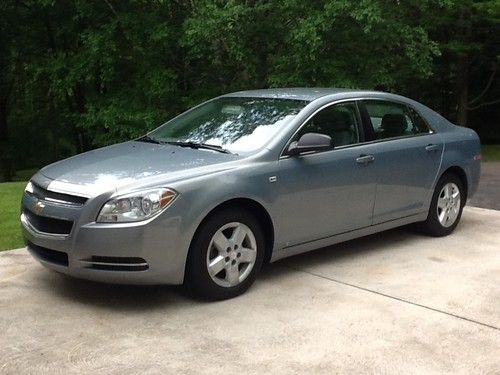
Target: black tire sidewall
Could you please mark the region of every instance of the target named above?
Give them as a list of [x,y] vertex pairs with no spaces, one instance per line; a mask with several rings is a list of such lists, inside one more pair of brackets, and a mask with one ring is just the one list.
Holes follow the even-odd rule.
[[[265,241],[263,231],[257,219],[251,213],[246,210],[240,209],[224,209],[211,214],[208,218],[204,220],[198,229],[194,237],[190,247],[186,267],[186,286],[199,297],[212,300],[220,300],[234,297],[243,293],[252,285],[262,265],[265,251]],[[215,283],[209,275],[206,263],[206,258],[209,244],[216,231],[226,224],[231,222],[239,222],[248,226],[255,236],[257,247],[257,255],[255,264],[251,272],[244,281],[233,287],[223,287]]]

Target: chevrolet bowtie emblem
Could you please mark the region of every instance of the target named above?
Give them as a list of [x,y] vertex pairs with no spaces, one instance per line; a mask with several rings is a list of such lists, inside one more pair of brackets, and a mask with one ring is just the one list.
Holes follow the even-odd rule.
[[45,204],[40,201],[36,201],[32,206],[32,210],[37,214],[40,215],[42,213],[45,206]]

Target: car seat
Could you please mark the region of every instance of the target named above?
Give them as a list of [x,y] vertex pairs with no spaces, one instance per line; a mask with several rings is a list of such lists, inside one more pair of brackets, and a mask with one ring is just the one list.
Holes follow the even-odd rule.
[[407,124],[405,116],[402,114],[389,113],[384,115],[381,122],[381,128],[382,130],[378,138],[388,138],[402,136],[406,134]]

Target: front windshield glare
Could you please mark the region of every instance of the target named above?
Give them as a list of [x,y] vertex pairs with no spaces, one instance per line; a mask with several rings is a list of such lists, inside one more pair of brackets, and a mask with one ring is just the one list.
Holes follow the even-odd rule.
[[219,146],[232,152],[247,152],[257,150],[263,146],[289,121],[306,105],[307,101],[284,99],[223,97],[206,103],[173,119],[149,134],[151,138],[165,142],[191,142]]

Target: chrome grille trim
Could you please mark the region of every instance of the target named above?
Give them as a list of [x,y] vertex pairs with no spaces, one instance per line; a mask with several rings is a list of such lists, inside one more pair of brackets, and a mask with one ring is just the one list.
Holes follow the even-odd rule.
[[43,238],[52,239],[63,240],[69,237],[70,232],[69,234],[55,233],[45,232],[40,230],[32,224],[29,220],[27,216],[23,211],[21,214],[21,222],[24,226],[27,229],[33,234],[35,234]]
[[42,233],[48,234],[59,235],[68,235],[71,233],[74,223],[72,220],[62,219],[39,215],[25,208],[24,208],[22,212],[25,218],[30,224],[33,227],[38,231]]
[[29,194],[41,200],[53,203],[53,204],[66,206],[79,207],[83,206],[87,202],[88,198],[79,196],[56,192],[45,189],[41,187],[35,183],[31,182],[33,189],[33,193],[27,192]]
[[110,271],[144,271],[149,269],[149,265],[143,258],[131,257],[114,257],[92,256],[91,258],[81,259],[80,262],[84,264],[88,268],[97,270]]

